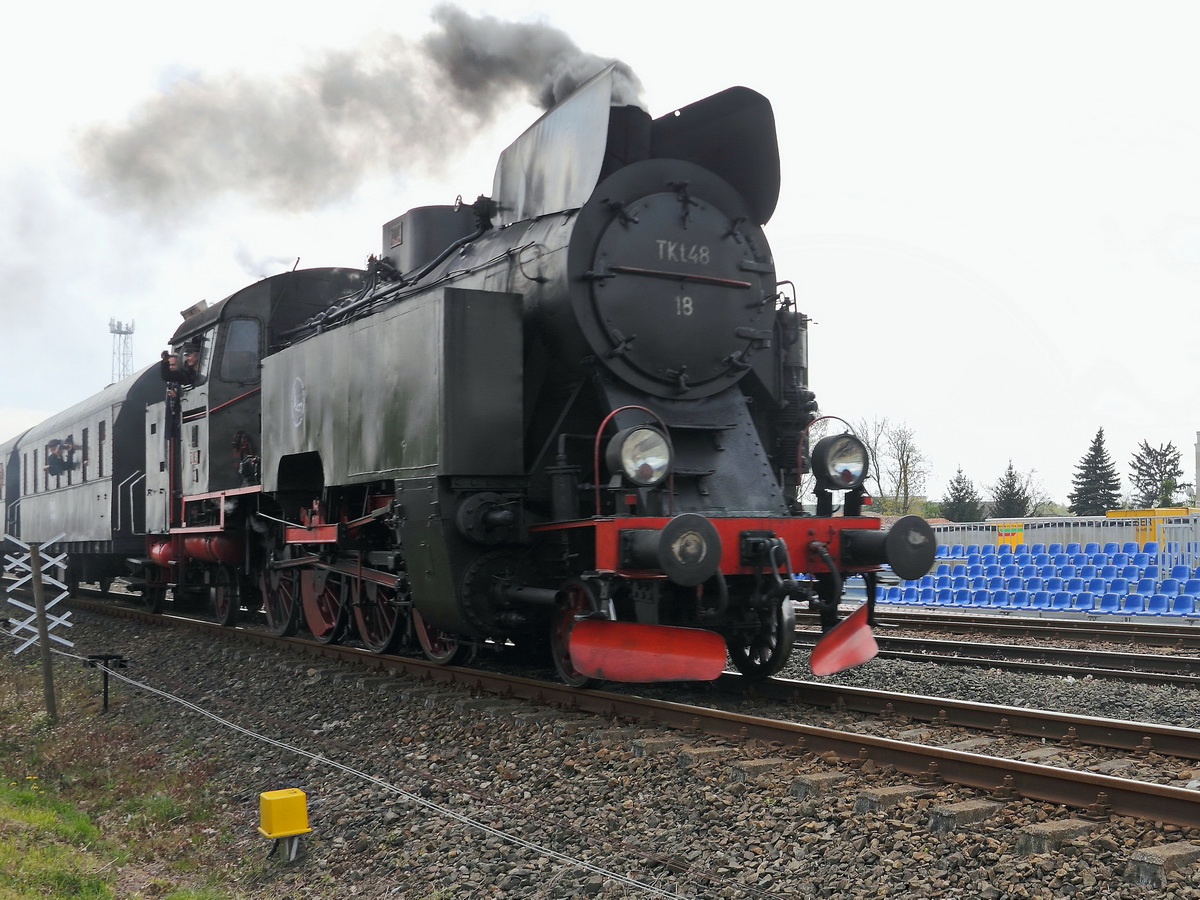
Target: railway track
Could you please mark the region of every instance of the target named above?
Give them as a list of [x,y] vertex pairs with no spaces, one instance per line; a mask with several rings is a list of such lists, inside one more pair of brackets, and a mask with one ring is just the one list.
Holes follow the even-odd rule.
[[[158,615],[109,603],[75,600],[71,605],[90,612],[134,619],[145,624],[188,628],[209,637],[253,647],[284,649],[333,664],[357,666],[367,674],[403,675],[430,685],[456,685],[474,694],[653,726],[698,739],[722,739],[742,744],[748,741],[766,742],[783,754],[811,754],[914,779],[914,791],[938,784],[957,784],[981,790],[1001,800],[1025,798],[1070,806],[1100,817],[1114,814],[1186,827],[1200,827],[1200,792],[1188,788],[1032,762],[843,729],[819,727],[782,719],[615,691],[577,690],[558,683],[500,672],[435,665],[422,659],[375,654],[352,646],[323,644],[291,638],[280,638],[249,628],[228,628],[200,620]],[[1080,723],[1069,716],[1055,723],[1055,714],[1025,718],[1009,713],[987,726],[994,732],[1004,717],[1013,733],[1028,733],[1037,743],[1056,733],[1083,742],[1102,741],[1138,751],[1147,737],[1167,744],[1167,730],[1141,734],[1102,725],[1080,737]],[[892,706],[892,714],[921,718],[908,695],[880,695],[874,702]],[[940,714],[960,716],[964,722],[983,714],[957,703],[941,701]],[[841,688],[829,708],[867,703],[862,694]],[[754,689],[814,693],[812,686],[772,682]],[[723,686],[745,683],[738,675],[722,676]],[[1176,752],[1187,755],[1196,752],[1179,744]]]
[[[1066,618],[1045,618],[1028,615],[999,616],[949,611],[943,613],[926,611],[900,612],[881,606],[876,610],[876,620],[880,630],[899,629],[919,631],[924,633],[981,634],[1030,640],[1072,640],[1080,642],[1167,648],[1179,651],[1200,650],[1200,624],[1189,626],[1170,621],[1125,622],[1118,617],[1103,621]],[[802,612],[797,615],[797,624],[803,627],[816,627],[816,614]]]
[[[876,634],[881,657],[947,665],[974,666],[1079,678],[1105,678],[1189,687],[1200,687],[1200,657],[1162,654],[1147,654],[1088,648],[1084,649],[1028,644],[993,644],[980,641],[956,641],[911,637],[898,637]],[[811,646],[820,638],[820,632],[797,630],[796,643]]]

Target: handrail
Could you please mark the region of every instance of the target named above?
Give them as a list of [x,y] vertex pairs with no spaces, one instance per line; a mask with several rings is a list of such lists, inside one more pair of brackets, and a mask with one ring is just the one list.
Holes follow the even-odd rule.
[[134,526],[133,517],[133,488],[146,477],[146,473],[139,471],[133,473],[118,485],[116,489],[117,497],[117,519],[114,533],[120,532],[123,520],[122,509],[122,497],[121,490],[128,485],[131,533],[136,534],[133,530]]

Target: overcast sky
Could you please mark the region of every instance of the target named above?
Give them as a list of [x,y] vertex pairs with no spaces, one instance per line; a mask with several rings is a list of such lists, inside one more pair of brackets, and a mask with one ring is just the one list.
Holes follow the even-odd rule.
[[[293,266],[360,265],[380,244],[380,225],[409,208],[490,193],[496,156],[538,115],[527,62],[539,50],[565,46],[626,63],[642,84],[642,100],[655,117],[733,85],[753,87],[772,100],[780,134],[783,187],[768,233],[781,277],[795,282],[812,327],[812,381],[824,411],[852,420],[882,417],[911,426],[932,470],[927,494],[939,499],[959,465],[982,489],[996,481],[1008,463],[1036,473],[1052,498],[1065,503],[1074,470],[1100,426],[1127,489],[1129,459],[1140,441],[1176,444],[1191,482],[1197,429],[1196,303],[1200,277],[1200,6],[1192,2],[1128,3],[797,2],[781,22],[778,3],[515,2],[461,3],[435,17],[436,3],[351,0],[329,5],[217,1],[198,5],[116,1],[23,6],[5,13],[0,59],[9,131],[0,149],[0,269],[5,339],[0,347],[0,440],[106,386],[112,370],[111,319],[134,323],[134,368],[154,362],[185,308]],[[468,38],[497,58],[481,71],[454,67],[460,90],[449,93],[449,66]]]

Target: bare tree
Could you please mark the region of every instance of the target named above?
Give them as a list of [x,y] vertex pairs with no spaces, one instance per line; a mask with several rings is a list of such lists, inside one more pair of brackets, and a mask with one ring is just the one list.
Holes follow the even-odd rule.
[[927,460],[915,443],[915,430],[906,424],[902,423],[888,429],[886,436],[887,464],[882,473],[885,485],[890,484],[891,488],[885,492],[885,509],[894,514],[906,514],[910,512],[914,501],[923,495],[929,469]]
[[[871,420],[860,419],[851,423],[852,431],[866,446],[870,456],[868,475],[866,482],[871,495],[880,499],[885,495],[881,475],[887,443],[886,438],[890,425],[887,417],[876,417]],[[873,482],[874,488],[870,488]]]
[[874,482],[873,494],[878,500],[878,508],[882,514],[905,514],[911,512],[918,499],[923,495],[929,470],[928,462],[915,443],[915,430],[904,423],[892,424],[887,417],[876,417],[871,420],[859,420],[853,424],[853,431],[866,445],[871,456],[871,467],[868,483]]

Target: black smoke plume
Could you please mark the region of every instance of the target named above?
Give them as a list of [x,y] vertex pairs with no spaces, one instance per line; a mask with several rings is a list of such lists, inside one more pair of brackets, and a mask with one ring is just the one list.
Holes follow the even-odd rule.
[[384,172],[436,173],[440,165],[523,92],[530,101],[546,110],[609,64],[616,63],[616,104],[639,104],[640,82],[625,64],[584,53],[565,33],[543,24],[507,22],[486,16],[476,18],[446,4],[433,13],[437,30],[416,44],[394,35],[352,52],[330,52],[316,64],[287,77],[264,82],[233,74],[180,81],[136,110],[127,124],[96,124],[80,143],[89,182],[106,201],[151,215],[178,212],[228,192],[246,195],[268,205],[291,210],[310,209],[349,193],[366,177]]

